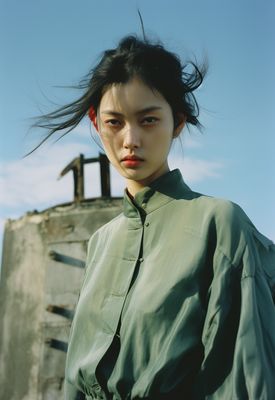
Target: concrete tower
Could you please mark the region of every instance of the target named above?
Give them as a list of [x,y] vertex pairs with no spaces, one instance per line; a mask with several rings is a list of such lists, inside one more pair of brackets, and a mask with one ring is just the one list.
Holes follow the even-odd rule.
[[[59,400],[63,398],[64,370],[67,345],[71,322],[82,282],[85,265],[87,242],[92,233],[120,213],[122,208],[121,198],[112,198],[110,194],[110,182],[109,165],[106,156],[100,154],[99,158],[86,159],[81,155],[75,159],[61,172],[61,176],[72,170],[74,177],[74,202],[58,205],[41,212],[31,212],[16,220],[8,220],[5,226],[2,267],[0,286],[0,400]],[[100,198],[84,199],[84,184],[83,173],[84,165],[96,161],[100,162],[102,196]]]

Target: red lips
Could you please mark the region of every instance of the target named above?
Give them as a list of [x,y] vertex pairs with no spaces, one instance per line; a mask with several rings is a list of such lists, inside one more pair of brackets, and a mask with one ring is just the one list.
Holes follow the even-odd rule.
[[135,161],[143,161],[143,159],[135,155],[129,155],[125,156],[122,160],[123,161],[128,161],[126,160]]
[[137,168],[141,165],[144,160],[141,158],[135,155],[126,155],[122,160],[123,163],[125,167],[130,168]]

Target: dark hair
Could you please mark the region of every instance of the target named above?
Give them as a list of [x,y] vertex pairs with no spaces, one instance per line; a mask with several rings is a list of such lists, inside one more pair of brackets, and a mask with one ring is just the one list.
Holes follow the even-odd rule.
[[[206,63],[201,68],[192,62],[182,64],[178,56],[166,50],[160,42],[154,43],[145,38],[141,40],[135,36],[125,36],[115,49],[106,50],[98,63],[79,84],[77,88],[85,90],[84,94],[77,100],[39,118],[33,126],[48,129],[49,133],[37,147],[47,140],[53,133],[66,130],[62,137],[77,126],[92,106],[97,110],[102,96],[109,85],[116,83],[125,83],[135,76],[141,78],[147,85],[161,93],[172,108],[175,122],[178,113],[184,113],[187,123],[200,127],[201,125],[198,119],[199,113],[199,107],[193,92],[201,85],[207,70]],[[187,72],[190,66],[192,67],[192,72]]]

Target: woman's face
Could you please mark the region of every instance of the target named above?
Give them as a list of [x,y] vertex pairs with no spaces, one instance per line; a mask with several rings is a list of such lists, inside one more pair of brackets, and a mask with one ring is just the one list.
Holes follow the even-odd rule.
[[98,126],[99,134],[109,160],[116,169],[126,180],[128,190],[133,196],[139,190],[169,170],[167,159],[173,137],[177,137],[184,125],[184,120],[182,117],[182,123],[174,130],[174,123],[172,111],[170,106],[160,93],[151,89],[138,78],[134,78],[127,83],[123,84],[114,84],[107,89],[102,97],[98,112]]

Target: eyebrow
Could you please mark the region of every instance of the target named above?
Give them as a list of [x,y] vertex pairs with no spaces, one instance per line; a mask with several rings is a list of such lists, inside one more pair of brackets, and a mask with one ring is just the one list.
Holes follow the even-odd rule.
[[[138,115],[154,111],[160,110],[163,108],[159,106],[150,106],[148,107],[147,107],[137,111],[135,114]],[[111,114],[117,116],[121,116],[122,118],[123,114],[118,112],[117,112],[113,110],[107,110],[109,109],[101,111],[102,114]]]

